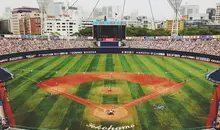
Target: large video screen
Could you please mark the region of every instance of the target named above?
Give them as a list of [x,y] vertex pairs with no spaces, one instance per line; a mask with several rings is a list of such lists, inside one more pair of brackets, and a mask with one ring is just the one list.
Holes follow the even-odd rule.
[[100,38],[118,38],[125,39],[126,35],[126,26],[124,25],[94,25],[93,28],[93,37],[97,39]]

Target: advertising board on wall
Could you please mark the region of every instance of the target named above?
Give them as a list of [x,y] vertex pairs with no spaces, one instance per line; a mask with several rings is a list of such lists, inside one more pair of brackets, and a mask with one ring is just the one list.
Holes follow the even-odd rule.
[[19,53],[15,54],[1,55],[0,58],[0,63],[19,60],[26,59],[28,59],[37,57],[56,56],[67,55],[86,54],[109,54],[107,53],[116,54],[131,54],[146,55],[165,56],[171,57],[182,58],[197,60],[216,63],[219,64],[220,64],[220,57],[218,56],[209,55],[196,53],[188,52],[175,51],[165,50],[147,49],[143,49],[123,48],[87,48],[81,49],[83,48],[80,48],[76,49],[68,49],[56,50],[52,50],[28,52]]

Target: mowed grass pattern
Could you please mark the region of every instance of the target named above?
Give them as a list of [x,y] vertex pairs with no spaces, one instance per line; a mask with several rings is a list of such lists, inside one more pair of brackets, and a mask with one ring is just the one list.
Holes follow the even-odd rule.
[[[83,55],[69,56],[49,57],[27,60],[4,64],[1,66],[10,70],[15,75],[15,79],[6,83],[8,94],[15,119],[17,125],[29,129],[33,128],[62,129],[68,128],[71,130],[91,130],[85,125],[92,122],[98,125],[108,126],[112,125],[116,127],[119,126],[133,124],[136,126],[133,130],[163,130],[189,128],[195,127],[198,129],[205,125],[209,111],[212,95],[214,91],[213,84],[205,79],[206,74],[219,66],[212,64],[183,59],[158,57],[154,56],[132,55],[105,54],[101,55]],[[143,73],[171,79],[182,83],[185,80],[189,80],[182,89],[170,94],[158,97],[132,108],[132,117],[127,119],[123,119],[117,122],[106,122],[97,120],[90,116],[90,109],[87,107],[58,95],[52,95],[34,85],[40,82],[55,77],[78,73],[82,73],[83,72],[122,72]],[[144,96],[146,92],[141,85],[130,82],[117,80],[101,80],[82,84],[68,90],[68,92],[95,102],[99,104],[121,104],[132,100]],[[101,87],[118,87],[124,91],[123,94],[115,95],[108,95],[96,94],[96,92]],[[166,109],[163,111],[154,110],[154,105],[163,105]]]

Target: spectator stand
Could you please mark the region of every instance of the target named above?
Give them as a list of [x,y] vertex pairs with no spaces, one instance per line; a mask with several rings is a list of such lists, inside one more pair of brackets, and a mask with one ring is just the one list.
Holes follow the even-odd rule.
[[5,86],[5,82],[9,81],[9,80],[13,79],[13,74],[12,74],[5,69],[4,68],[0,68],[0,124],[3,130],[4,129],[5,129],[9,127],[9,125],[13,125],[11,126],[15,127],[15,123],[12,112],[9,101],[7,95]]

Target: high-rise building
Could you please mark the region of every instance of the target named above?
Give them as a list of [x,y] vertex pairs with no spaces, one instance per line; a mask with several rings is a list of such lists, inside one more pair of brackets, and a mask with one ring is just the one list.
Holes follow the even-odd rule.
[[6,7],[3,14],[3,19],[6,20],[10,19],[12,16],[12,11],[10,7]]
[[49,2],[47,7],[46,10],[47,16],[55,16],[55,9],[56,11],[55,5],[53,0],[49,0],[51,1]]
[[101,8],[94,9],[96,10],[93,12],[93,19],[98,20],[104,20],[105,15],[108,21],[109,20],[120,20],[121,16],[121,7],[119,6],[104,6]]
[[180,7],[179,11],[180,13],[180,15],[194,15],[199,14],[199,5],[186,5],[188,4],[185,5]]
[[217,23],[220,24],[220,3],[217,3],[216,6],[216,18],[215,18]]
[[187,20],[209,20],[209,14],[207,13],[200,13],[199,10],[199,6],[197,5],[186,5],[188,4],[185,5],[180,7],[179,11],[181,16],[188,19],[184,19]]
[[40,10],[38,8],[22,7],[21,8],[17,8],[13,9],[12,13],[11,24],[11,29],[12,33],[16,35],[25,34],[40,34],[41,26],[40,17],[41,19]]
[[69,37],[76,32],[78,32],[78,28],[76,20],[75,21],[72,17],[68,16],[64,16],[58,17],[59,16],[52,18],[46,18],[45,22],[44,26],[45,24],[45,34],[50,35],[53,33],[58,33],[62,36],[65,37]]
[[179,11],[180,13],[180,15],[185,16],[187,15],[188,16],[188,20],[189,20],[199,19],[200,16],[199,11],[199,6],[197,5],[186,5],[188,4],[185,5],[180,7]]
[[2,17],[0,21],[1,25],[0,26],[0,32],[3,33],[8,33],[6,34],[11,33],[11,21],[10,20],[12,16],[12,12],[10,7],[6,7],[3,13]]
[[208,13],[209,21],[210,19],[213,23],[215,21],[216,9],[214,8],[208,8],[206,11],[207,15]]
[[62,15],[63,14],[63,10],[64,4],[63,2],[55,2],[54,5],[55,10],[54,11],[54,15],[57,16]]
[[148,16],[138,16],[134,19],[135,18],[131,19],[131,16],[124,16],[123,19],[125,22],[126,20],[127,26],[141,27],[145,28],[149,28],[149,21],[147,17]]
[[0,20],[0,34],[7,34],[11,33],[11,29],[10,20],[9,19],[7,20]]

